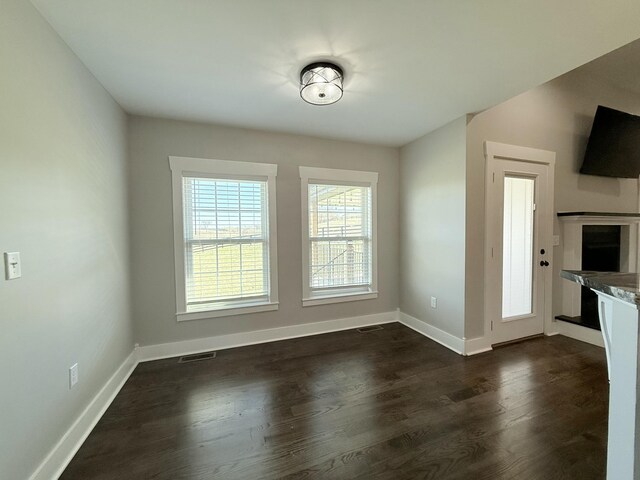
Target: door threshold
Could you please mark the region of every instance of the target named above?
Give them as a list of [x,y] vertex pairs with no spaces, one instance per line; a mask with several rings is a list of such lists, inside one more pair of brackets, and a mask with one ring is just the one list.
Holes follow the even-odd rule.
[[537,334],[520,338],[503,342],[492,344],[492,348],[494,349],[519,343],[534,339],[540,338],[544,337],[544,333],[539,333],[541,334]]

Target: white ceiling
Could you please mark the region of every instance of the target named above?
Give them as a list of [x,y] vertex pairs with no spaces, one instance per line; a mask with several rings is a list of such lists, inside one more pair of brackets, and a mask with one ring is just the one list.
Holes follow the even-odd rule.
[[[479,111],[553,78],[640,37],[640,0],[321,0],[31,0],[110,93],[130,113],[184,119],[397,146],[402,145],[463,114]],[[345,96],[336,105],[321,107],[308,105],[298,97],[299,70],[307,63],[322,59],[334,60],[345,69]]]

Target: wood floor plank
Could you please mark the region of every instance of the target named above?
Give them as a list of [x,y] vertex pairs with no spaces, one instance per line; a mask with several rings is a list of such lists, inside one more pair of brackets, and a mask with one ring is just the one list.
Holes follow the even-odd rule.
[[413,479],[603,479],[605,473],[608,387],[604,350],[560,336],[533,339],[472,357],[462,357],[399,324],[386,324],[382,330],[360,333],[355,330],[220,351],[215,359],[179,365],[176,358],[140,364],[63,474],[63,480],[161,479]]

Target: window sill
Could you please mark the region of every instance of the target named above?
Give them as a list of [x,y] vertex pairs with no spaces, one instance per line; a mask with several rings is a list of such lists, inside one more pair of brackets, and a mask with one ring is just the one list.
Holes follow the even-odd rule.
[[352,292],[343,294],[335,294],[324,296],[316,296],[302,300],[303,307],[336,303],[355,301],[374,299],[378,297],[378,291],[368,291],[367,292],[355,293]]
[[272,311],[278,310],[279,306],[279,302],[273,302],[269,303],[252,304],[243,306],[234,306],[205,311],[191,312],[178,312],[176,315],[178,323],[179,322],[194,320],[207,319],[221,317]]

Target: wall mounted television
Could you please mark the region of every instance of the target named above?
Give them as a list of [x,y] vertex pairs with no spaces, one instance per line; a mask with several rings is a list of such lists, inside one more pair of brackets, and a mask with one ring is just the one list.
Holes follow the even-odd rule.
[[640,117],[610,108],[602,106],[598,106],[595,116],[584,159],[580,172],[584,174],[625,178],[638,178],[640,174]]

